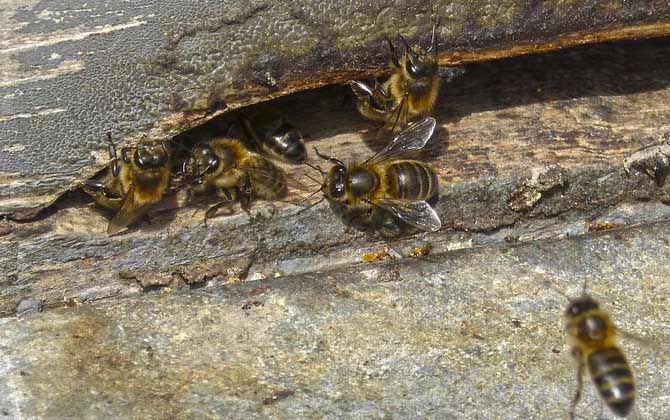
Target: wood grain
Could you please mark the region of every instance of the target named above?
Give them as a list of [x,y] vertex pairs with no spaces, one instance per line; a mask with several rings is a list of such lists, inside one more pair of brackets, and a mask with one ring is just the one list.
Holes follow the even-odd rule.
[[[668,218],[668,187],[658,185],[642,171],[633,170],[629,175],[623,169],[623,159],[642,147],[655,143],[667,129],[670,112],[670,44],[666,39],[634,43],[605,44],[550,54],[468,65],[466,74],[443,89],[435,114],[441,125],[424,157],[434,165],[441,179],[440,198],[436,206],[446,228],[434,234],[416,234],[389,241],[348,229],[325,203],[304,212],[292,204],[316,187],[313,171],[305,167],[285,167],[305,187],[293,190],[286,203],[255,203],[252,213],[218,217],[205,226],[201,223],[208,202],[158,212],[127,234],[109,238],[105,233],[109,213],[95,208],[85,196],[72,192],[39,218],[29,223],[5,223],[0,238],[0,267],[5,275],[0,281],[0,314],[12,314],[19,303],[30,298],[43,303],[46,308],[155,291],[167,286],[188,289],[210,284],[266,279],[360,264],[365,253],[384,251],[407,256],[413,248],[429,245],[435,254],[481,245],[561,237]],[[345,87],[329,87],[279,99],[274,105],[288,112],[292,122],[308,136],[308,145],[345,160],[363,159],[383,146],[388,139],[377,139],[377,129],[357,114]]]

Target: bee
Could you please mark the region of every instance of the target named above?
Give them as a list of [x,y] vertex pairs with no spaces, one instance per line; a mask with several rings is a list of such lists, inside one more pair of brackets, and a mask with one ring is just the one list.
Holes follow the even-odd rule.
[[385,148],[362,163],[358,162],[346,165],[339,160],[321,154],[315,149],[318,156],[334,164],[325,178],[321,188],[324,194],[324,198],[337,207],[351,220],[363,216],[365,223],[374,225],[383,214],[390,214],[412,226],[425,231],[437,231],[442,227],[439,216],[427,201],[435,197],[438,191],[437,175],[428,164],[415,160],[403,159],[403,156],[422,149],[431,137],[436,125],[435,118],[428,117],[411,125],[404,131],[398,134]]
[[239,113],[238,116],[239,122],[246,138],[255,148],[257,152],[263,153],[291,163],[304,163],[306,156],[306,150],[303,137],[299,131],[293,126],[290,123],[284,115],[269,107],[265,107],[261,111],[257,112],[250,116]]
[[572,420],[575,415],[575,408],[580,400],[583,384],[582,380],[584,369],[588,368],[592,380],[598,391],[600,396],[614,414],[623,418],[631,412],[635,398],[635,383],[631,369],[621,349],[618,347],[616,329],[608,315],[600,309],[598,303],[588,295],[584,294],[579,298],[571,301],[565,313],[567,320],[566,332],[572,345],[572,353],[578,364],[577,376],[578,386],[571,405],[570,414]]
[[152,205],[160,200],[169,187],[171,178],[170,163],[170,154],[163,142],[144,142],[134,147],[122,147],[120,153],[121,157],[117,157],[117,149],[111,138],[111,133],[107,133],[108,149],[111,161],[108,175],[102,180],[91,180],[85,183],[83,189],[100,205],[117,211],[108,224],[107,234],[114,235],[143,217]]
[[386,38],[390,52],[392,74],[382,85],[374,78],[372,86],[358,81],[351,81],[349,84],[357,101],[357,109],[366,118],[384,122],[386,127],[393,131],[397,128],[401,129],[407,126],[410,121],[429,113],[434,106],[440,85],[440,77],[438,72],[436,40],[435,33],[437,25],[433,25],[431,43],[427,50],[418,45],[410,46],[402,35],[398,35],[404,47],[404,53],[399,55],[390,39]]
[[245,211],[249,210],[251,202],[254,198],[273,200],[284,197],[287,192],[287,185],[285,173],[270,161],[257,153],[250,151],[238,140],[230,138],[215,138],[195,145],[191,152],[191,157],[183,163],[182,173],[187,180],[187,184],[196,192],[203,192],[214,189],[218,197],[224,199],[206,211],[205,220],[211,217],[218,209],[235,201],[239,201]]

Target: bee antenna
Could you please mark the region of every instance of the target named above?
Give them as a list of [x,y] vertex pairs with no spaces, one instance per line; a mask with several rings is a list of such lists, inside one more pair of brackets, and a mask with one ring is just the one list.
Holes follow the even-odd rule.
[[568,300],[568,302],[572,301],[572,299],[551,280],[544,280],[541,285],[549,288],[560,295],[564,297]]
[[317,165],[312,164],[308,162],[303,162],[305,165],[317,171],[321,175],[325,178],[325,174],[323,170]]
[[320,188],[315,191],[309,194],[296,204],[299,205],[301,205],[307,201],[315,195],[321,192],[322,192],[322,188]]
[[431,53],[429,52],[433,51],[435,56],[437,56],[436,41],[436,29],[440,22],[441,18],[439,16],[437,22],[433,23],[431,39],[431,43],[429,47],[426,51],[426,53]]
[[[321,198],[321,199],[314,203],[308,206],[303,208],[296,213],[294,214],[297,215],[314,207],[319,204],[325,200],[325,196]],[[305,199],[300,202],[299,205],[307,199],[312,197],[314,195],[319,192],[321,192],[321,189],[318,190],[311,194]]]
[[403,34],[398,34],[405,48],[407,53],[409,54],[411,51],[410,45],[409,45],[407,41],[402,35]]
[[326,155],[322,155],[315,146],[314,150],[318,157],[323,158],[321,159],[327,160],[331,163],[337,165],[344,166],[343,162],[335,158]]
[[305,176],[314,182],[320,185],[321,185],[321,182],[316,179],[312,177],[309,174],[305,174]]
[[173,138],[169,138],[167,141],[179,149],[180,149],[183,151],[190,153],[190,149],[186,147],[183,143],[177,141]]
[[388,44],[391,55],[391,59],[393,63],[396,67],[400,67],[400,66],[397,53],[390,38],[386,37],[385,36],[385,40]]
[[586,294],[587,286],[587,282],[588,278],[585,278],[583,283],[582,286],[582,296],[586,296],[587,292]]

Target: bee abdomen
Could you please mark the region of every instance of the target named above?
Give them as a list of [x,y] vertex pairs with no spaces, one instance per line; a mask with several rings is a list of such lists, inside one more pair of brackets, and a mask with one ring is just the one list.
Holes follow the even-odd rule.
[[259,197],[263,199],[275,199],[283,197],[287,191],[287,185],[284,172],[267,159],[261,158],[255,161],[254,167],[248,172],[251,177],[254,193]]
[[590,354],[587,360],[588,366],[592,379],[604,401],[615,414],[622,417],[627,415],[632,408],[635,396],[635,388],[633,376],[629,366],[622,352],[616,347],[606,349],[598,350]]
[[395,193],[395,198],[411,200],[427,200],[434,196],[437,191],[437,177],[434,171],[428,165],[418,161],[402,161],[392,163],[387,169],[387,179],[391,192]]

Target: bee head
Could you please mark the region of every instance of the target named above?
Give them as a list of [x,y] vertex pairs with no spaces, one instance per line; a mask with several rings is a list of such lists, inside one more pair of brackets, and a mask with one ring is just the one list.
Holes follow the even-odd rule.
[[338,200],[343,197],[345,190],[346,167],[343,162],[335,158],[321,154],[315,147],[314,149],[316,154],[321,158],[328,161],[334,165],[330,170],[327,176],[324,177],[324,181],[322,187],[325,196],[330,199],[334,199]]
[[417,45],[411,46],[401,34],[399,36],[404,46],[405,52],[399,60],[390,40],[388,41],[391,51],[393,64],[402,70],[406,77],[413,80],[422,78],[431,77],[436,74],[438,69],[435,45],[435,26],[433,29],[433,37],[431,45],[428,49],[424,49]]
[[404,70],[411,79],[419,79],[433,76],[437,71],[437,64],[431,55],[426,54],[423,52],[418,53],[418,54],[411,50],[406,53],[406,58],[404,64]]
[[572,301],[569,305],[565,313],[568,318],[573,318],[582,314],[590,310],[598,309],[598,303],[588,296],[584,296],[579,298]]
[[340,198],[344,195],[345,191],[345,186],[346,168],[341,162],[332,167],[325,182],[324,188],[325,194],[329,197],[336,199]]
[[157,144],[149,145],[141,145],[136,148],[133,157],[133,161],[137,168],[144,170],[166,166],[168,159],[168,154],[166,148],[161,142]]
[[192,151],[192,157],[194,165],[196,169],[197,177],[201,176],[211,174],[218,170],[220,165],[223,163],[224,167],[231,164],[232,156],[219,156],[210,145],[203,143],[205,144],[196,145]]

